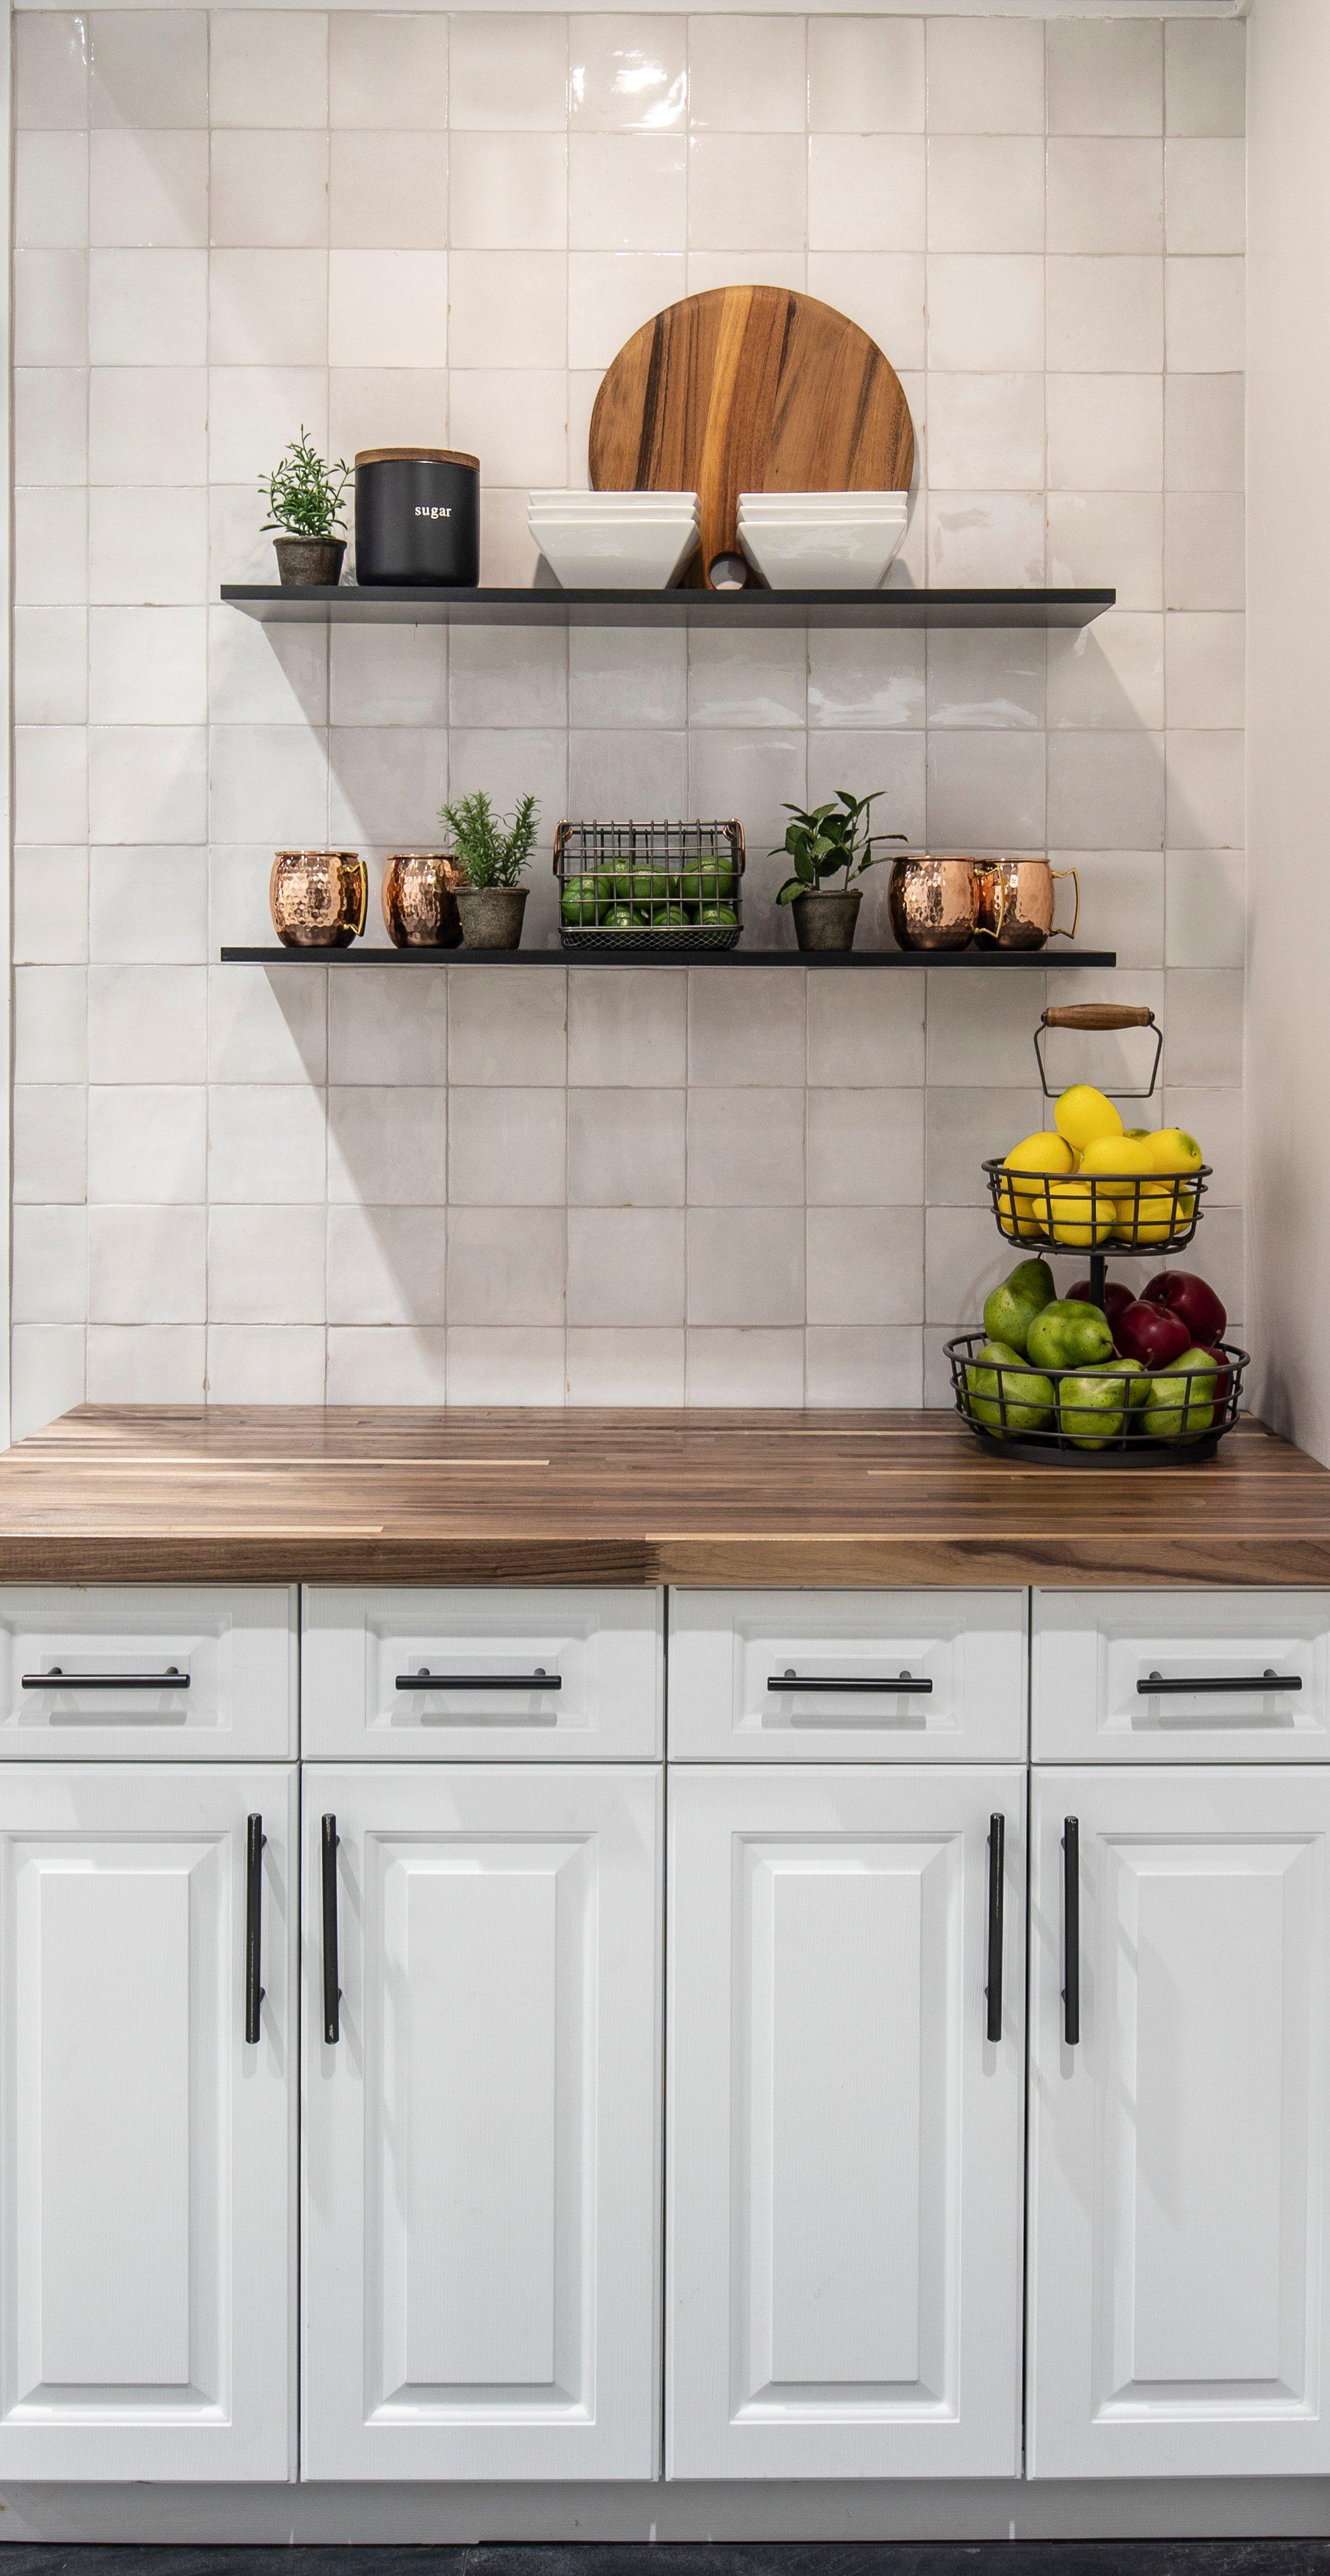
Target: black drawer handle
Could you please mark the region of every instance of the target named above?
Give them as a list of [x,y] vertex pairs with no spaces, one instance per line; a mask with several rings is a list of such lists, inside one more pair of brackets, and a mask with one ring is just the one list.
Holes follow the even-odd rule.
[[986,2036],[990,2042],[1000,2041],[1002,2034],[1003,1986],[1005,1816],[996,1811],[991,1815],[988,1842],[988,1891],[986,2003]]
[[1300,1675],[1282,1676],[1268,1669],[1263,1675],[1229,1677],[1165,1678],[1154,1672],[1136,1684],[1138,1694],[1148,1696],[1199,1693],[1294,1692],[1303,1689],[1303,1681]]
[[845,1678],[800,1676],[790,1668],[784,1674],[769,1676],[767,1683],[768,1692],[801,1691],[827,1693],[931,1693],[934,1686],[932,1679],[903,1673],[895,1677],[863,1677]]
[[1069,2047],[1080,2042],[1080,1897],[1079,1874],[1079,1822],[1076,1816],[1066,1816],[1062,1842],[1063,1864],[1063,1972],[1064,2040]]
[[265,1840],[261,1813],[250,1813],[247,1819],[246,1847],[245,2034],[246,2044],[256,2044],[260,2038],[260,2009],[265,1993],[261,1981],[262,1885],[262,1856]]
[[488,1690],[503,1691],[528,1689],[557,1690],[562,1687],[562,1677],[539,1668],[531,1674],[502,1675],[498,1674],[471,1675],[437,1674],[423,1668],[415,1674],[398,1674],[395,1684],[397,1691],[451,1690],[480,1691]]
[[173,1666],[162,1672],[135,1675],[90,1673],[66,1673],[57,1665],[46,1672],[21,1676],[21,1687],[26,1690],[41,1689],[79,1689],[140,1690],[150,1688],[185,1689],[190,1686],[190,1674]]
[[321,1819],[323,2034],[326,2044],[338,2044],[340,2037],[340,2010],[341,1990],[339,1982],[337,1886],[337,1854],[339,1839],[335,1814],[325,1813]]

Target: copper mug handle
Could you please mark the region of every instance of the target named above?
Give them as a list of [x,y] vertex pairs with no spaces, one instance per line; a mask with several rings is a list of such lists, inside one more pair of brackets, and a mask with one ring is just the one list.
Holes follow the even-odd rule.
[[[1005,884],[999,864],[989,861],[970,861],[970,876],[974,892],[977,939],[989,938],[995,947],[1000,945],[1005,918],[1006,892]],[[978,918],[982,900],[981,883],[983,879],[989,880],[992,888],[994,917],[991,927],[987,924],[979,925]]]
[[1078,871],[1074,866],[1064,870],[1050,869],[1050,881],[1055,884],[1068,878],[1072,880],[1075,890],[1074,916],[1070,931],[1053,925],[1048,936],[1066,936],[1074,941],[1078,927],[1081,897]]

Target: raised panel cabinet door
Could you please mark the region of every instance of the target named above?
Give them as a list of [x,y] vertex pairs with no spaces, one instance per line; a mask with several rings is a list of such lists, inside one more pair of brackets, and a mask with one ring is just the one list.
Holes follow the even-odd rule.
[[331,2479],[644,2479],[657,2472],[659,2404],[660,2002],[660,1772],[652,1767],[356,1765],[305,1768],[303,2362],[303,2474]]
[[294,2475],[296,2081],[295,2070],[297,1780],[293,1766],[50,1766],[6,1765],[0,1790],[0,2478],[27,2481],[283,2481]]
[[667,2473],[676,2479],[1001,2476],[1019,2472],[1022,2297],[1025,1773],[1019,1769],[680,1770],[671,1773],[667,2145]]
[[1038,2478],[1325,2474],[1330,2468],[1330,2408],[1327,2401],[1326,2080],[1330,2043],[1326,1867],[1330,1785],[1325,1769],[1067,1769],[1036,1774],[1033,1815],[1028,2470]]

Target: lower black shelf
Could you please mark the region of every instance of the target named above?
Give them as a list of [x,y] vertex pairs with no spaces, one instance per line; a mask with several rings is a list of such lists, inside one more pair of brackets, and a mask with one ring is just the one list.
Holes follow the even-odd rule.
[[1031,968],[1115,968],[1116,952],[1085,950],[1002,951],[974,949],[946,952],[853,950],[848,952],[742,949],[719,953],[700,950],[688,955],[675,951],[655,956],[642,947],[620,952],[529,948],[507,951],[375,948],[359,944],[339,949],[310,949],[281,946],[223,946],[219,954],[223,963],[349,967],[490,966],[530,966],[601,970],[618,967],[752,968],[777,966],[814,969],[866,970],[936,968],[1010,971]]

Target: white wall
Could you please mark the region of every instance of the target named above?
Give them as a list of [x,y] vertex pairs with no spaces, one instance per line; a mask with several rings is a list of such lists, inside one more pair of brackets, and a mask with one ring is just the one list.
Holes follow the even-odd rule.
[[1249,772],[1250,868],[1249,1035],[1250,1313],[1258,1411],[1322,1460],[1330,1463],[1330,1341],[1325,1324],[1330,1277],[1330,506],[1330,15],[1322,0],[1254,0],[1250,23]]
[[[1243,27],[1214,18],[587,16],[165,8],[16,14],[16,929],[14,1386],[20,1432],[80,1399],[915,1404],[1007,1257],[982,1203],[981,1161],[1037,1121],[1030,1038],[1046,981],[951,974],[353,972],[220,967],[218,945],[263,938],[273,844],[353,840],[373,859],[434,836],[445,792],[536,790],[545,816],[738,811],[749,833],[749,939],[790,938],[771,906],[781,799],[873,786],[916,848],[1049,849],[1084,869],[1086,938],[1120,953],[1117,993],[1163,1011],[1168,1115],[1198,1132],[1217,1171],[1202,1263],[1241,1320]],[[1121,607],[1084,636],[701,637],[376,629],[265,629],[216,604],[220,580],[272,576],[255,478],[302,421],[336,453],[401,437],[474,446],[485,460],[484,573],[529,580],[525,487],[585,479],[585,424],[603,366],[639,320],[687,290],[756,276],[808,287],[869,327],[902,372],[920,433],[920,480],[900,580],[1115,583]],[[554,936],[547,856],[530,907],[530,937]],[[860,936],[884,937],[879,882]]]

